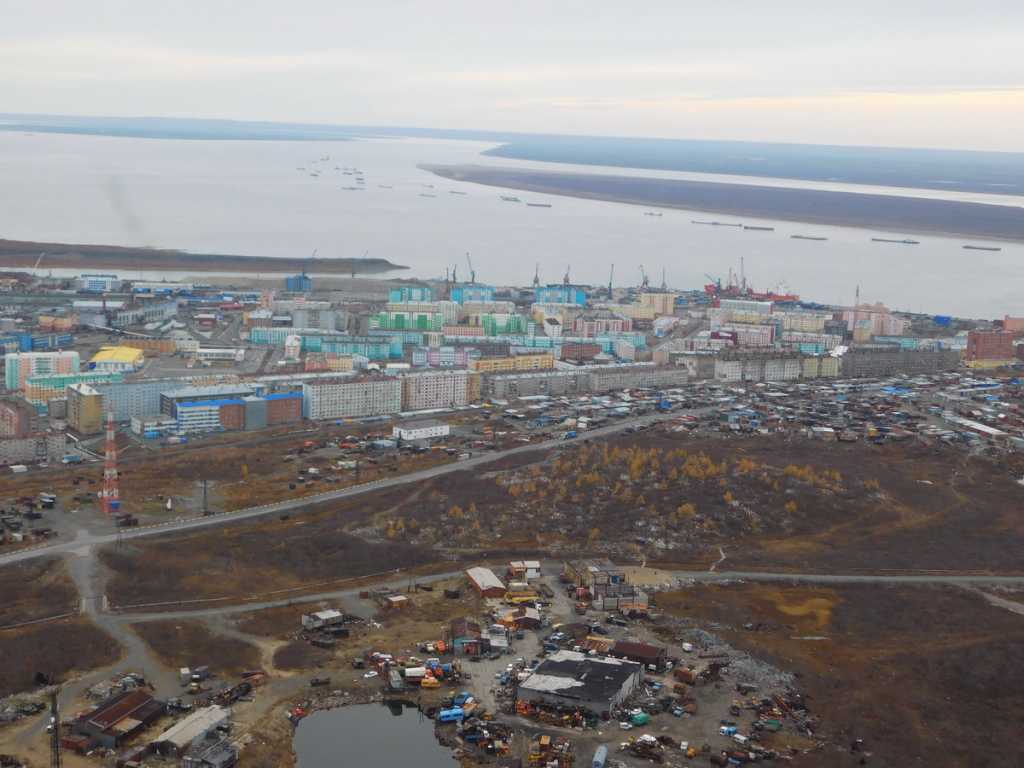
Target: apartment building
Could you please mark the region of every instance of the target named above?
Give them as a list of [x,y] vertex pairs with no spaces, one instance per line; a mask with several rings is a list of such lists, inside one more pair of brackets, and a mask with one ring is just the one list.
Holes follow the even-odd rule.
[[470,380],[480,376],[466,371],[438,371],[434,372],[408,373],[401,377],[402,393],[402,410],[408,411],[458,407],[469,404],[471,391],[479,391],[479,387],[471,387]]
[[306,381],[302,383],[304,417],[314,420],[365,417],[396,413],[402,410],[402,384],[399,378],[381,376],[358,379],[333,379]]
[[47,352],[18,352],[5,355],[5,386],[10,391],[19,391],[24,389],[30,377],[55,374],[68,374],[78,372],[80,367],[80,359],[77,351],[51,351]]

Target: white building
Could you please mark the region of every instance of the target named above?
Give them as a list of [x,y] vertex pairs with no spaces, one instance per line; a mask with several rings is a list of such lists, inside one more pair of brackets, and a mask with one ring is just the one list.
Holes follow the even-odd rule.
[[207,363],[218,362],[241,363],[244,361],[245,353],[245,348],[207,348],[199,347],[194,353],[197,359],[201,362]]
[[450,434],[450,426],[446,423],[433,420],[423,420],[404,424],[393,427],[393,437],[401,440],[410,441],[428,440],[446,437]]
[[344,614],[337,610],[331,609],[314,613],[301,615],[301,625],[304,629],[311,630],[319,629],[344,623]]
[[364,379],[344,380],[335,379],[303,381],[303,400],[304,416],[312,420],[368,417],[396,413],[402,409],[402,388],[400,379],[390,377],[373,377]]
[[76,280],[77,290],[83,292],[102,293],[113,292],[121,290],[122,282],[117,275],[109,274],[82,274]]

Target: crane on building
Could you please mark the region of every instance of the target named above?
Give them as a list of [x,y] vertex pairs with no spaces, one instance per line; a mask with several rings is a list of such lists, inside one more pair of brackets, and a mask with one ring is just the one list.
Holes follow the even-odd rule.
[[466,255],[467,264],[469,269],[470,279],[470,284],[475,284],[475,270],[474,270],[469,252],[467,252]]
[[641,289],[646,291],[649,287],[649,278],[647,274],[643,265],[641,264],[639,267],[642,277]]
[[609,280],[608,285],[608,298],[610,302],[613,297],[613,288],[614,266],[614,262],[611,265]]

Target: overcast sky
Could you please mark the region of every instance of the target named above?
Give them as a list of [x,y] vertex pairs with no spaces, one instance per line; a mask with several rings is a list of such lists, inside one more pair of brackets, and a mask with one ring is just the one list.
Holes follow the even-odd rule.
[[100,115],[153,115],[625,135],[1024,150],[1024,0],[773,0],[671,0],[611,1],[363,0],[177,0],[0,0],[0,111]]

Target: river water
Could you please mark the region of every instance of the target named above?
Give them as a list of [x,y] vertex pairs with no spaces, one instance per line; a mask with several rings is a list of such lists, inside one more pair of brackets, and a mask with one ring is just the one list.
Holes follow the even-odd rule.
[[[481,155],[491,144],[467,141],[388,139],[330,142],[156,140],[49,134],[0,133],[0,238],[176,248],[194,251],[297,257],[317,250],[324,257],[372,255],[413,268],[395,275],[436,277],[457,263],[460,278],[468,277],[465,254],[470,251],[478,280],[500,284],[529,284],[539,261],[541,280],[559,283],[568,268],[574,281],[604,285],[614,263],[616,286],[639,284],[641,264],[657,285],[663,269],[671,287],[694,288],[745,263],[747,279],[757,290],[788,288],[813,301],[852,303],[858,284],[862,300],[881,301],[902,310],[985,317],[1024,313],[1024,244],[1001,242],[1002,252],[964,251],[964,239],[914,234],[919,246],[872,243],[871,236],[902,238],[908,234],[745,218],[747,224],[777,227],[773,232],[693,225],[691,218],[731,220],[725,216],[670,210],[653,217],[637,206],[520,192],[521,203],[501,201],[511,191],[442,179],[416,167],[421,163],[449,164],[466,163],[604,172],[609,169],[530,162]],[[698,174],[610,169],[612,173],[685,178],[714,178]],[[921,194],[989,202],[976,195],[927,192]],[[1022,205],[1024,199],[991,195],[1001,204]],[[793,240],[791,234],[828,237],[827,241]],[[762,180],[758,182],[808,187],[808,183]],[[837,186],[878,193],[878,187]],[[552,207],[527,207],[526,202],[548,203]]]
[[434,735],[433,721],[424,717],[414,708],[392,710],[382,705],[358,705],[316,712],[302,720],[295,733],[293,744],[299,768],[329,768],[347,766],[355,768],[451,768],[455,765],[451,751],[438,744]]

